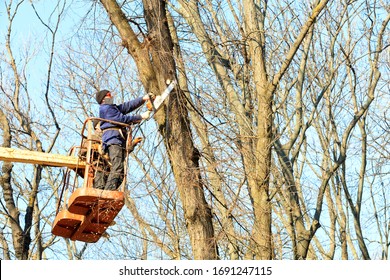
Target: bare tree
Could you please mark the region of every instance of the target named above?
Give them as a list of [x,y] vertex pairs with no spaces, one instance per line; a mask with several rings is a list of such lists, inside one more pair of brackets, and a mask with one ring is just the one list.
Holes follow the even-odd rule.
[[[177,79],[179,85],[171,95],[164,109],[145,125],[135,127],[135,132],[146,139],[131,155],[127,180],[126,205],[105,237],[95,244],[81,244],[46,233],[54,216],[60,173],[52,169],[37,167],[33,169],[2,163],[2,225],[0,236],[5,258],[45,258],[46,247],[53,253],[47,258],[92,259],[217,259],[353,259],[388,258],[389,239],[388,172],[389,119],[388,114],[388,35],[389,7],[382,0],[337,2],[325,1],[232,1],[228,0],[176,1],[125,1],[103,0],[92,2],[69,41],[62,44],[63,51],[45,77],[46,94],[42,96],[44,110],[36,110],[32,92],[26,81],[28,67],[12,66],[12,55],[2,54],[2,69],[11,69],[1,73],[0,128],[3,146],[20,147],[48,152],[53,149],[64,151],[75,141],[85,117],[96,115],[98,106],[94,103],[94,93],[103,87],[114,89],[119,102],[146,92],[160,93],[166,86],[165,79]],[[56,40],[56,25],[41,20],[52,41]],[[23,207],[31,211],[24,215]],[[6,72],[17,78],[9,79]],[[31,226],[20,218],[26,217]]]
[[[9,71],[9,77],[3,72],[1,77],[2,107],[0,114],[1,118],[1,126],[3,133],[3,147],[13,147],[43,152],[51,152],[59,134],[60,128],[49,100],[52,65],[56,36],[64,6],[60,4],[56,7],[58,11],[56,20],[51,27],[40,18],[32,2],[30,7],[35,11],[38,18],[45,26],[51,41],[50,52],[48,58],[45,86],[43,95],[37,95],[34,89],[30,91],[28,76],[29,63],[35,53],[29,54],[32,49],[27,50],[27,55],[21,58],[24,63],[18,64],[15,53],[17,49],[12,43],[14,22],[24,1],[12,2],[6,3],[8,24],[5,45],[5,51],[2,55],[3,67]],[[45,248],[52,244],[53,238],[48,239],[46,244],[42,236],[44,226],[41,222],[45,205],[40,203],[39,193],[44,172],[43,166],[37,165],[26,174],[23,168],[15,170],[15,166],[11,163],[3,163],[1,181],[2,191],[2,201],[5,201],[5,206],[2,202],[2,217],[5,225],[10,223],[10,230],[12,234],[13,254],[18,259],[42,259]],[[44,108],[49,111],[47,116],[39,115],[39,109],[35,106],[41,106],[32,100],[32,95],[38,96],[43,99]],[[7,237],[2,242],[10,242]],[[47,119],[46,123],[40,119]],[[11,252],[4,252],[9,256]],[[21,207],[25,208],[22,212]]]
[[[272,107],[275,93],[284,74],[287,70],[301,43],[319,15],[326,5],[328,1],[321,1],[313,5],[314,9],[294,41],[278,71],[274,75],[270,75],[267,62],[267,49],[265,25],[267,10],[267,2],[244,1],[235,8],[232,2],[227,2],[237,25],[241,39],[232,38],[226,36],[234,33],[233,29],[226,24],[220,24],[218,16],[210,4],[208,7],[218,35],[218,43],[205,31],[200,14],[198,1],[178,1],[181,5],[180,12],[186,19],[201,44],[204,53],[228,99],[231,107],[235,114],[240,132],[240,139],[238,147],[242,155],[250,195],[254,213],[254,222],[250,248],[247,253],[247,258],[272,259],[271,226],[271,209],[269,188],[271,169],[271,151],[274,141],[273,130],[273,115]],[[242,55],[242,60],[247,64],[243,65],[227,52],[229,40],[238,46],[237,54]],[[236,74],[235,78],[240,79],[244,68],[248,68],[247,75],[243,76],[244,83],[240,80],[231,80],[230,71]],[[237,92],[233,85],[240,85],[241,92]],[[256,104],[257,112],[253,109],[253,104]],[[236,9],[241,13],[236,14]],[[227,32],[222,28],[228,28]],[[242,96],[238,95],[242,92]]]
[[[352,211],[359,248],[364,259],[370,259],[364,240],[359,216],[360,208],[365,187],[367,134],[365,130],[367,114],[371,104],[375,97],[376,87],[380,77],[378,66],[379,61],[377,56],[368,55],[368,63],[371,67],[360,74],[356,66],[360,64],[361,57],[355,54],[358,46],[365,43],[362,37],[355,37],[352,29],[349,25],[353,14],[357,13],[361,7],[348,4],[340,7],[337,14],[332,7],[328,10],[333,14],[332,21],[324,24],[329,35],[329,42],[322,46],[318,45],[317,51],[312,52],[317,55],[319,49],[327,56],[322,59],[325,71],[319,76],[323,70],[317,68],[311,75],[318,80],[313,82],[320,86],[319,94],[312,93],[312,105],[307,104],[302,97],[304,93],[302,89],[302,78],[297,80],[296,111],[298,121],[294,122],[291,116],[284,114],[287,126],[278,128],[282,132],[289,131],[294,132],[293,137],[282,146],[278,140],[275,146],[278,153],[286,182],[291,186],[298,186],[303,184],[299,180],[306,161],[318,177],[320,184],[317,196],[313,220],[306,216],[305,222],[312,224],[306,240],[310,242],[321,223],[320,218],[323,214],[323,206],[326,198],[330,223],[327,233],[333,247],[326,253],[316,241],[318,249],[322,252],[323,257],[332,259],[335,253],[336,239],[336,229],[338,225],[343,258],[348,258],[347,240],[349,234],[348,223],[349,209]],[[356,206],[352,201],[346,181],[350,176],[346,174],[348,166],[355,166],[357,162],[347,161],[347,155],[353,145],[351,138],[356,138],[355,127],[360,128],[361,146],[359,150],[361,154],[358,189],[356,197],[357,201]],[[305,200],[305,190],[295,188],[299,204],[292,209],[300,209],[301,214],[295,218],[304,217],[309,205],[302,204]],[[307,242],[303,243],[301,238],[296,238],[299,234],[299,227],[293,226],[297,233],[290,233],[293,241],[301,242],[301,247],[297,248],[298,258],[306,256],[309,248]],[[388,24],[388,17],[379,23],[378,42],[374,53],[379,54],[383,53],[383,35],[384,29]],[[365,86],[366,92],[358,91],[358,75],[363,76],[367,73],[372,77],[369,83]],[[313,108],[304,122],[302,118],[302,107]],[[311,135],[308,130],[312,125],[315,129],[318,139],[310,142]],[[343,32],[349,36],[347,42],[338,42],[338,37]],[[350,208],[344,210],[345,202],[341,190],[344,190]],[[317,163],[312,162],[306,157],[310,154],[316,154]],[[289,103],[280,103],[280,108],[291,111],[285,106]],[[348,93],[344,92],[344,85],[350,85]],[[308,49],[304,53],[302,62],[306,61]],[[281,132],[280,134],[280,139],[287,138]],[[301,69],[298,73],[307,76]],[[287,95],[280,100],[289,100]],[[367,36],[370,37],[372,33],[368,30]],[[311,149],[307,153],[306,144]],[[298,167],[294,172],[292,166]],[[319,40],[313,38],[313,43]],[[292,205],[287,203],[286,208]],[[305,79],[310,80],[311,76]],[[352,108],[350,113],[348,108]],[[332,185],[332,190],[328,189]]]

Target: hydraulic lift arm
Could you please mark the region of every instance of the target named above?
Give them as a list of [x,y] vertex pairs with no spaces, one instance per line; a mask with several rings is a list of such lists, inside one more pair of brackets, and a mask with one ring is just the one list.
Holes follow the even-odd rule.
[[36,164],[58,167],[67,167],[72,169],[79,168],[85,168],[86,163],[82,161],[77,157],[73,156],[68,156],[57,154],[44,153],[40,152],[25,150],[16,149],[10,148],[6,148],[0,147],[0,161],[25,163]]

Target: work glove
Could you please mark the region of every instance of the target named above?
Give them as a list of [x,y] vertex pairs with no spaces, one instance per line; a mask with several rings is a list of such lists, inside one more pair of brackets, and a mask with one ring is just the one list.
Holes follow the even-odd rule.
[[147,111],[143,113],[142,112],[141,116],[143,120],[148,119],[150,116],[151,112],[149,111]]
[[144,101],[149,101],[149,100],[153,101],[155,98],[156,97],[155,94],[151,93],[149,93],[143,96],[143,98]]

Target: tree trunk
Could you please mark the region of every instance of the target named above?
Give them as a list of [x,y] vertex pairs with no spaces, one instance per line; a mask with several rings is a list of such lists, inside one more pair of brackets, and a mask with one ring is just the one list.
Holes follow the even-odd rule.
[[[12,163],[4,162],[2,168],[0,179],[0,185],[3,190],[3,196],[6,203],[6,207],[8,214],[8,221],[10,222],[11,226],[13,244],[15,252],[16,259],[22,259],[25,254],[23,251],[23,231],[20,225],[20,221],[19,219],[20,213],[18,209],[15,204],[13,197],[13,190],[11,184],[11,176],[13,165]],[[3,140],[2,147],[11,147],[11,133],[8,121],[5,115],[0,108],[0,126],[3,131]]]
[[[194,259],[217,259],[217,247],[214,235],[211,210],[206,201],[199,166],[199,153],[193,143],[187,109],[185,106],[184,95],[177,87],[171,94],[169,100],[169,118],[162,112],[157,114],[156,119],[159,125],[160,132],[163,137],[183,206],[185,219],[192,246]],[[123,12],[115,0],[100,0],[107,11],[113,24],[117,27],[125,46],[134,59],[144,86],[147,91],[157,93],[162,91],[166,86],[165,79],[176,79],[176,69],[173,57],[173,46],[167,22],[165,2],[157,0],[143,0],[145,16],[149,34],[144,42],[140,43],[131,28]]]

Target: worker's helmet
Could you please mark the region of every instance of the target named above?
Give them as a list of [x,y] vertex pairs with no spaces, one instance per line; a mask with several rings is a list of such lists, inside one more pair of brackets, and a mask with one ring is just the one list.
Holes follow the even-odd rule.
[[96,100],[98,104],[101,104],[104,98],[110,91],[108,90],[100,90],[102,91],[98,91],[96,94]]

